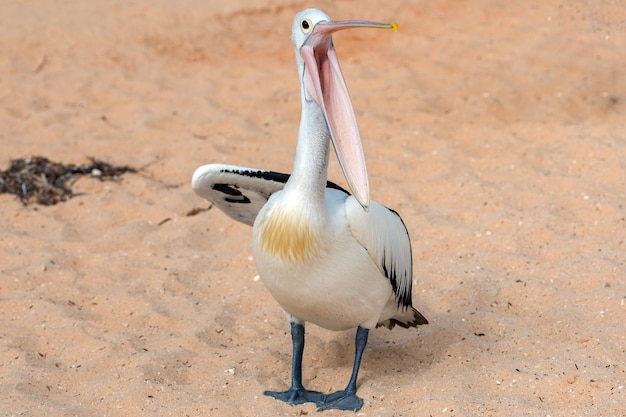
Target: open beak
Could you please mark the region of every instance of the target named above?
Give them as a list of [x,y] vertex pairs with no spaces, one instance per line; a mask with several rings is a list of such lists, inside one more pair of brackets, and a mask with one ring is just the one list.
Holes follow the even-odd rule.
[[368,178],[365,160],[359,132],[354,112],[349,95],[332,41],[332,34],[340,30],[363,27],[378,28],[392,28],[397,30],[397,26],[394,22],[390,24],[362,21],[341,21],[333,22],[323,21],[316,24],[313,30],[299,51],[305,63],[304,84],[307,98],[315,101],[321,109],[325,117],[338,159],[351,192],[363,208],[367,211],[370,203]]

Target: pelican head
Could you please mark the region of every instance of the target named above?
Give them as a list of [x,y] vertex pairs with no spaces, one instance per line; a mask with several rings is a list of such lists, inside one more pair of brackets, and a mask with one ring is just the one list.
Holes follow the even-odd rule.
[[344,81],[332,40],[332,34],[340,30],[363,27],[398,29],[395,23],[388,24],[365,21],[341,21],[333,22],[323,11],[316,9],[306,9],[296,15],[293,23],[291,40],[294,44],[304,102],[315,102],[324,115],[333,145],[344,175],[353,195],[364,209],[368,210],[370,200],[368,179],[366,165],[358,128],[354,112],[346,85]]

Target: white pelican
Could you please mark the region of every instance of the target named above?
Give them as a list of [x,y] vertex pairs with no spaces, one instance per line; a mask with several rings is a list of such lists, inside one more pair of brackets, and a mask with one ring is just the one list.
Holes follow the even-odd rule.
[[[359,410],[364,402],[356,394],[359,367],[370,329],[379,326],[393,327],[397,324],[406,328],[429,323],[412,305],[412,257],[408,233],[400,217],[396,212],[370,200],[367,174],[358,127],[331,37],[338,30],[361,27],[396,28],[396,24],[386,24],[363,21],[332,22],[326,14],[316,9],[307,9],[297,14],[293,24],[292,35],[301,87],[302,112],[295,160],[291,176],[277,172],[216,164],[202,166],[193,174],[192,187],[197,194],[209,200],[234,219],[253,226],[253,254],[259,273],[268,289],[284,310],[291,325],[293,351],[291,388],[283,392],[266,391],[265,394],[293,405],[311,401],[320,409]],[[352,375],[345,389],[328,395],[305,389],[302,383],[302,358],[304,346],[304,324],[308,321],[330,330],[357,328],[355,343],[356,351]],[[352,194],[326,179],[331,140]]]

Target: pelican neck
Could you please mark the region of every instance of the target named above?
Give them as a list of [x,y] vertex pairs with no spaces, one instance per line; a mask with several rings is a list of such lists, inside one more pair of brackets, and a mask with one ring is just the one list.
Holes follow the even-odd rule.
[[324,197],[327,179],[330,135],[324,115],[318,105],[313,101],[302,98],[302,112],[295,158],[292,175],[285,188],[286,192],[296,188],[300,193],[302,198],[314,200],[325,204]]

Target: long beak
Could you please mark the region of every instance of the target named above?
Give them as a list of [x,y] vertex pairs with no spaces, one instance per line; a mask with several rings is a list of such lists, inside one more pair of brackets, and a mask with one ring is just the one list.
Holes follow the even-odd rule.
[[393,23],[389,24],[364,21],[345,21],[331,22],[323,21],[316,24],[313,30],[299,51],[305,63],[304,82],[307,99],[313,99],[321,109],[326,120],[337,156],[347,182],[353,194],[362,207],[367,211],[370,203],[368,178],[365,160],[359,132],[354,112],[349,95],[332,41],[332,34],[340,30],[363,27],[378,28],[392,28],[397,30],[397,25]]

